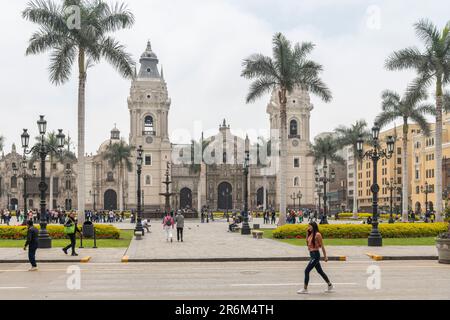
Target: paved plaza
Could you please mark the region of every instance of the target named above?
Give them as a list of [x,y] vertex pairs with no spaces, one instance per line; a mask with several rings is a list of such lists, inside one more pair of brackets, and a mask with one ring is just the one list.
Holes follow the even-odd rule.
[[[200,263],[150,263],[116,264],[93,263],[80,265],[80,290],[69,290],[67,284],[70,275],[67,271],[71,264],[42,264],[38,273],[28,273],[24,264],[0,264],[0,300],[47,299],[94,299],[99,300],[106,299],[129,300],[134,299],[179,300],[183,299],[244,300],[260,299],[275,300],[287,299],[308,300],[327,300],[334,299],[343,300],[366,299],[388,300],[401,299],[411,300],[446,299],[450,299],[450,277],[449,266],[430,261],[353,261],[349,262],[329,262],[323,266],[335,285],[336,291],[331,294],[323,293],[325,286],[315,271],[311,275],[310,295],[300,296],[295,293],[301,286],[306,262],[260,262]],[[380,290],[373,287],[371,291],[367,286],[369,269],[379,267],[380,281]]]

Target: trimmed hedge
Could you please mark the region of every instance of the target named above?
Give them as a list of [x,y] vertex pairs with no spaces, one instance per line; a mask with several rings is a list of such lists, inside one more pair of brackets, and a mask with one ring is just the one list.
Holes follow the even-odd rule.
[[[448,231],[448,223],[397,223],[395,224],[380,224],[379,227],[380,232],[384,238],[409,238],[432,237],[438,236],[440,234]],[[323,225],[319,226],[320,231],[325,238],[334,239],[344,239],[367,238],[371,231],[372,226],[364,224],[342,224],[340,225]],[[272,236],[276,239],[291,239],[295,238],[300,239],[305,239],[307,232],[308,225],[286,225],[275,229]]]
[[[0,240],[25,240],[27,232],[27,227],[23,226],[0,226]],[[109,225],[95,225],[97,239],[120,239],[120,230],[113,226]],[[64,226],[47,225],[47,229],[51,238],[54,239],[64,239],[68,237],[64,233]],[[40,229],[40,225],[36,225],[36,228]]]
[[[353,220],[353,213],[339,213],[338,216],[338,220]],[[369,217],[371,217],[374,215],[371,213],[358,213],[358,220],[365,220]],[[387,220],[390,218],[390,214],[380,214],[379,217],[379,219]],[[402,216],[401,214],[393,214],[394,219],[396,217],[398,217],[400,220]],[[419,218],[416,214],[416,220],[419,220]]]

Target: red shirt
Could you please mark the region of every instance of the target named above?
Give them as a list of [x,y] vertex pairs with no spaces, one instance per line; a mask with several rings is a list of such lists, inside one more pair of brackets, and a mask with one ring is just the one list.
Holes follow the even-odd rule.
[[316,233],[315,239],[315,243],[313,245],[313,237],[312,233],[308,238],[307,236],[307,244],[309,251],[318,251],[322,248],[323,244],[323,239],[321,234],[320,233]]

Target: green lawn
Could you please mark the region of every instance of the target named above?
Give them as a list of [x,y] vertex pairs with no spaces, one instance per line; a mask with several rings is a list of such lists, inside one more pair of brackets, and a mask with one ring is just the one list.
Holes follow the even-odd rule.
[[[133,230],[121,230],[120,233],[121,236],[120,239],[97,239],[97,247],[102,248],[127,248],[129,245],[133,236],[134,232]],[[25,242],[24,240],[0,240],[0,248],[22,248]],[[66,246],[71,242],[67,239],[57,239],[52,241],[52,247],[57,248],[62,248]],[[94,239],[86,239],[82,241],[85,248],[92,248],[94,243]],[[77,241],[77,247],[80,245],[79,238]]]
[[[405,246],[428,245],[435,245],[435,237],[428,237],[426,238],[387,238],[383,239],[383,245],[390,246]],[[367,246],[368,239],[325,239],[324,241],[325,245],[332,246]],[[304,239],[284,239],[280,240],[272,238],[273,230],[268,229],[263,230],[264,232],[264,237],[270,239],[298,246],[305,246],[306,244]]]

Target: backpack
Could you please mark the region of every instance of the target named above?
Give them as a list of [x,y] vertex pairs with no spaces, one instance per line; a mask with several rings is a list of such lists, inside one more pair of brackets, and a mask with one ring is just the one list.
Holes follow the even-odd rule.
[[168,227],[172,226],[172,222],[170,218],[168,218],[167,220],[166,218],[165,225],[165,226],[169,226]]
[[69,234],[74,234],[75,232],[75,223],[74,223],[69,219],[67,219],[66,223],[64,225],[64,234],[68,235]]

